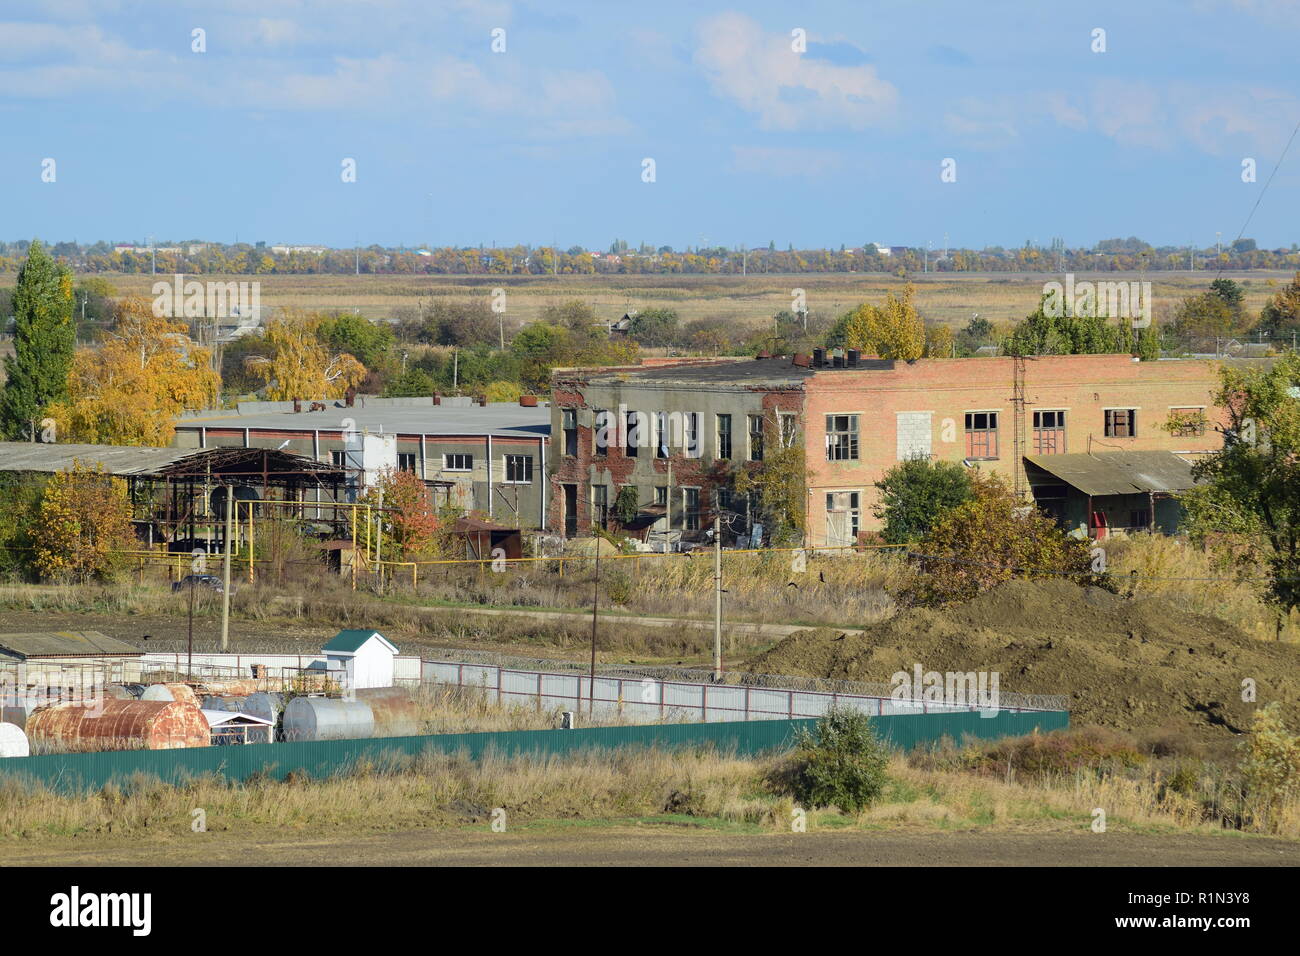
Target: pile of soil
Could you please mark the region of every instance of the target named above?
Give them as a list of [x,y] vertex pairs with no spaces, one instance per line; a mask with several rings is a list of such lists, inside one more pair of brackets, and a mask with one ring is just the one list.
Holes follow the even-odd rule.
[[[1067,695],[1073,723],[1101,725],[1133,732],[1189,733],[1196,738],[1219,738],[1246,731],[1255,708],[1280,699],[1293,731],[1300,715],[1300,645],[1258,641],[1221,619],[1188,613],[1160,599],[1124,596],[1063,581],[1010,581],[966,603],[941,610],[914,609],[854,634],[824,628],[797,632],[745,665],[751,671],[887,683],[898,670],[911,673],[918,662],[925,671],[997,671],[1001,691]],[[1242,681],[1254,679],[1257,703],[1242,702]]]

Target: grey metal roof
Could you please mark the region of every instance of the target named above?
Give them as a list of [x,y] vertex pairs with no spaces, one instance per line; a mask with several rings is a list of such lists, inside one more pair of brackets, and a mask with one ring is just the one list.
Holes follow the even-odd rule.
[[39,632],[0,634],[0,652],[23,659],[57,657],[139,656],[144,652],[135,647],[97,631],[50,631]]
[[1049,455],[1026,455],[1025,461],[1063,481],[1085,494],[1094,496],[1160,492],[1170,493],[1191,489],[1194,485],[1190,463],[1169,451],[1117,451],[1108,452]]
[[547,437],[550,431],[550,410],[548,406],[524,407],[514,403],[490,403],[485,406],[433,406],[430,399],[407,402],[359,398],[352,408],[330,401],[324,411],[308,412],[309,402],[301,403],[304,411],[294,414],[291,403],[243,403],[239,409],[210,410],[186,416],[175,421],[177,429],[196,430],[202,427],[283,430],[337,430],[343,427],[343,418],[353,418],[354,427],[362,432],[443,435],[490,435],[504,437]]
[[151,474],[166,466],[195,453],[194,449],[165,448],[66,443],[0,442],[0,471],[51,473],[70,469],[75,461],[87,466],[101,464],[108,473],[119,476]]

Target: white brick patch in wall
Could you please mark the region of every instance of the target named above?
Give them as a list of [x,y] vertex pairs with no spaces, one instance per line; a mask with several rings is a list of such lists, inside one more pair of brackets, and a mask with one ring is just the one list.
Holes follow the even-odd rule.
[[899,461],[920,457],[928,458],[931,453],[932,426],[931,422],[932,412],[899,412],[897,416],[897,457]]

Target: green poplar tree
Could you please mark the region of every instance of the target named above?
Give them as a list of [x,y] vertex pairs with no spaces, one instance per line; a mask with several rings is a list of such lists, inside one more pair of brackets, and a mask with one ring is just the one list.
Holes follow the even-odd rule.
[[5,358],[6,381],[0,395],[0,433],[10,440],[28,439],[38,432],[42,412],[52,402],[65,398],[75,343],[75,326],[73,320],[72,276],[68,269],[55,263],[38,240],[34,240],[29,248],[27,260],[19,272],[12,300],[15,319],[15,354]]

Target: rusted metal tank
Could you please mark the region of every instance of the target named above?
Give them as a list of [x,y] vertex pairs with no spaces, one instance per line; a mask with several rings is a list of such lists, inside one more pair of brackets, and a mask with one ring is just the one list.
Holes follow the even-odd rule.
[[199,702],[198,696],[188,684],[177,682],[166,682],[168,683],[153,684],[146,688],[140,700],[151,701],[178,701],[192,703],[197,709]]
[[299,741],[366,738],[374,735],[374,717],[370,706],[364,702],[321,697],[297,697],[290,700],[283,713],[283,740],[288,741]]
[[377,737],[398,736],[411,736],[419,733],[419,713],[416,702],[409,691],[402,687],[357,689],[355,693],[356,698],[370,706],[373,715],[374,727],[373,735]]
[[0,723],[0,758],[15,757],[26,757],[31,753],[28,739],[22,728],[10,723]]
[[65,750],[167,749],[209,746],[210,740],[209,728],[196,703],[185,701],[141,701],[107,698],[97,704],[58,704],[37,709],[27,719],[26,732],[30,741],[40,749]]

